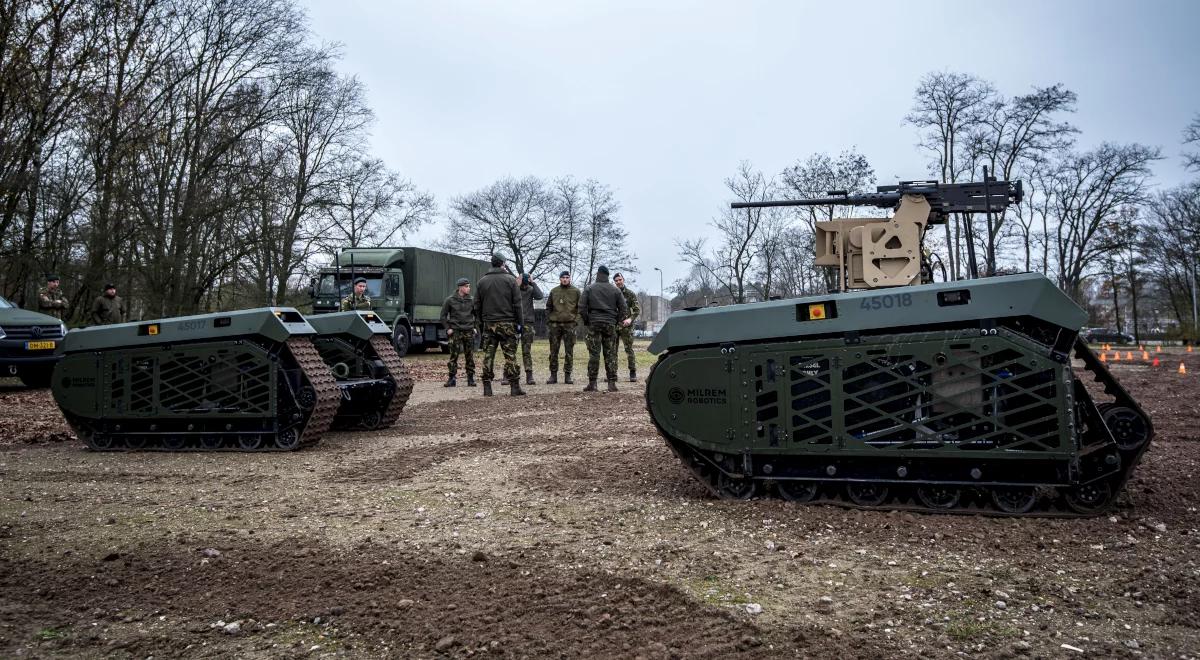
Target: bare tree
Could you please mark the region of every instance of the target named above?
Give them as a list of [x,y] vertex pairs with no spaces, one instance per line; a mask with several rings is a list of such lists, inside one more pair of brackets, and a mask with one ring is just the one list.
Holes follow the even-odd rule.
[[449,225],[441,245],[447,249],[485,258],[496,252],[506,252],[519,272],[528,273],[536,279],[546,276],[561,259],[564,249],[564,238],[571,228],[557,205],[553,194],[545,182],[535,177],[521,179],[506,178],[477,191],[451,200]]
[[[921,146],[933,153],[936,159],[934,165],[942,182],[953,182],[970,169],[971,161],[960,157],[964,147],[969,141],[969,134],[984,121],[995,94],[992,84],[968,74],[948,72],[930,72],[922,78],[914,94],[914,106],[904,120],[922,130]],[[960,237],[960,222],[950,220],[945,226],[949,266],[953,278],[958,279],[961,270]]]
[[1082,299],[1082,281],[1086,271],[1108,250],[1102,236],[1106,223],[1114,219],[1122,207],[1139,204],[1146,199],[1150,163],[1160,158],[1159,150],[1138,144],[1118,145],[1107,143],[1094,150],[1070,156],[1059,165],[1050,181],[1054,214],[1059,221],[1053,238],[1059,286],[1078,299]]
[[339,171],[333,181],[333,195],[325,211],[326,221],[319,242],[325,252],[332,252],[339,247],[357,247],[367,245],[386,245],[392,242],[394,237],[401,236],[431,221],[435,206],[432,194],[417,190],[411,182],[388,170],[382,160],[374,158],[360,158],[339,165]]
[[579,253],[584,257],[579,263],[587,269],[583,282],[590,285],[594,277],[594,271],[600,265],[605,265],[614,273],[620,270],[630,273],[636,273],[633,263],[634,259],[627,249],[628,235],[618,217],[620,207],[611,188],[590,178],[583,186],[583,209],[581,230],[576,232],[580,245]]
[[[1200,114],[1197,114],[1184,131],[1183,143],[1185,147],[1191,146],[1200,148]],[[1184,153],[1185,165],[1188,169],[1200,171],[1200,151],[1189,151]]]

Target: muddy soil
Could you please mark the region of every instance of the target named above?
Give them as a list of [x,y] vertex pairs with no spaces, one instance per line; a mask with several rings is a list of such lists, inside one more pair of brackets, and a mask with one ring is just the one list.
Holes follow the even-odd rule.
[[[1086,520],[1010,519],[857,511],[773,501],[725,502],[707,497],[652,430],[638,385],[622,383],[618,394],[583,395],[577,386],[533,386],[525,399],[481,398],[475,390],[440,387],[441,372],[431,367],[393,430],[331,434],[312,450],[283,455],[99,454],[81,449],[45,394],[0,382],[0,611],[0,657],[348,656],[353,657],[654,657],[1107,656],[1198,657],[1200,647],[1200,358],[1173,355],[1168,368],[1121,364],[1112,369],[1153,416],[1158,436],[1114,512]],[[1181,358],[1190,373],[1175,373]]]

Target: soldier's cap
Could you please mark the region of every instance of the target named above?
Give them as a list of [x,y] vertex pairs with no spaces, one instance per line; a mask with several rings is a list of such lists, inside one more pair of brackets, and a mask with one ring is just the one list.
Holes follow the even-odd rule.
[[60,281],[60,279],[58,275],[54,274],[47,274],[46,278],[46,282],[53,282]]
[[597,269],[597,274],[607,275],[610,273],[609,272],[608,268],[604,265],[600,265]]
[[116,289],[116,288],[115,284],[111,283],[107,283],[103,286],[104,290],[112,289]]
[[570,277],[571,275],[569,271],[565,270],[561,272],[560,272],[559,276],[560,278],[565,277]]
[[499,253],[494,253],[491,258],[491,265],[494,267],[498,267],[504,264],[508,260],[505,256]]
[[353,283],[356,285],[359,283],[364,283],[364,284],[368,281],[363,277],[359,277],[355,279]]
[[456,282],[456,286],[459,286],[470,285],[470,281],[466,278],[459,278]]

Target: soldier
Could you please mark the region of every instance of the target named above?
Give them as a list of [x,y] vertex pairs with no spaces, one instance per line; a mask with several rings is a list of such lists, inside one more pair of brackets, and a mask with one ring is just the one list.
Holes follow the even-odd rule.
[[551,290],[546,304],[550,347],[549,366],[551,374],[547,384],[557,384],[558,354],[561,343],[564,349],[564,384],[572,384],[573,352],[579,318],[579,303],[581,294],[579,289],[571,285],[571,274],[565,270],[560,273],[560,285]]
[[446,299],[441,309],[441,321],[447,331],[450,356],[448,363],[449,377],[444,387],[455,387],[459,353],[463,354],[467,376],[467,386],[475,387],[474,337],[476,333],[474,310],[474,300],[470,293],[471,284],[467,278],[461,278],[456,281],[457,291]]
[[521,334],[521,344],[523,364],[526,376],[526,385],[536,384],[532,373],[533,369],[531,349],[535,333],[533,325],[535,316],[533,304],[533,300],[543,300],[544,294],[537,283],[532,280],[529,274],[524,273],[519,276],[520,283],[519,287],[522,303],[522,314],[525,321],[524,330]]
[[492,381],[494,377],[494,362],[497,348],[502,349],[504,360],[504,376],[509,383],[511,396],[525,395],[519,384],[519,369],[516,362],[517,338],[523,328],[523,318],[521,306],[521,293],[511,272],[504,265],[506,260],[502,255],[494,254],[491,260],[492,267],[478,282],[474,310],[482,330],[484,361],[482,378],[484,396],[492,396]]
[[47,275],[45,287],[39,290],[38,297],[39,312],[53,316],[63,322],[67,315],[68,304],[65,295],[59,287],[60,281],[58,275]]
[[96,298],[91,309],[91,318],[94,324],[100,325],[124,323],[126,314],[126,309],[122,300],[118,295],[114,284],[109,283],[104,285],[104,293]]
[[582,294],[579,306],[583,322],[588,327],[587,345],[589,353],[588,373],[589,383],[585,388],[585,392],[596,392],[600,355],[603,351],[608,392],[617,392],[617,325],[629,326],[628,309],[624,297],[618,289],[609,282],[609,271],[605,265],[597,267],[595,282],[586,288]]
[[622,273],[617,273],[613,279],[614,284],[621,292],[628,308],[628,324],[623,324],[618,327],[618,338],[623,345],[627,358],[629,374],[629,382],[637,382],[636,365],[636,359],[633,346],[633,323],[638,318],[640,311],[637,295],[625,286],[625,279]]
[[340,305],[340,311],[347,311],[370,310],[373,308],[371,298],[366,294],[367,285],[367,281],[364,277],[359,277],[354,280],[353,293],[343,298]]

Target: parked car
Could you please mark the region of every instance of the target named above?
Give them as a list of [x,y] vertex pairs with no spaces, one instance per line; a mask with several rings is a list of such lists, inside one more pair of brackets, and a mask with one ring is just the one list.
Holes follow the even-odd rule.
[[1135,342],[1135,338],[1130,334],[1116,331],[1117,330],[1102,328],[1093,328],[1091,329],[1086,329],[1083,334],[1084,338],[1088,343],[1127,344],[1131,344]]
[[49,386],[53,370],[60,356],[56,355],[56,350],[67,331],[66,326],[55,317],[19,308],[5,298],[0,297],[0,376],[16,376],[28,387],[40,388]]

